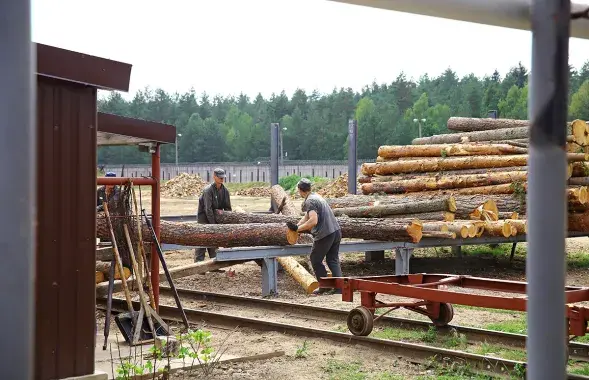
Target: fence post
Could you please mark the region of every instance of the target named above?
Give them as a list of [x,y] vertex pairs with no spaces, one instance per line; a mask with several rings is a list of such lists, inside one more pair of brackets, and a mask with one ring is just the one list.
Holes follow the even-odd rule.
[[357,120],[350,119],[348,123],[348,142],[349,140],[348,149],[348,194],[357,194]]

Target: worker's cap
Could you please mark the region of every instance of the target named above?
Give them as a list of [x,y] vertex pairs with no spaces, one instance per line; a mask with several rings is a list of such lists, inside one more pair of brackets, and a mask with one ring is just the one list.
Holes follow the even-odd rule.
[[217,176],[219,178],[225,178],[225,171],[223,169],[219,168],[215,168],[214,171],[215,176]]
[[105,175],[105,177],[116,177],[116,174],[113,172],[107,172]]
[[298,182],[297,187],[301,190],[307,192],[311,190],[311,186],[312,184],[310,180],[306,178],[303,178]]

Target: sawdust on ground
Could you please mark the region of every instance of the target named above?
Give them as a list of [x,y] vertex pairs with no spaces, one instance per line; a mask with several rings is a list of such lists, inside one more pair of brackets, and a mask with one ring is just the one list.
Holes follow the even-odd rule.
[[[329,182],[316,192],[320,195],[327,198],[333,198],[342,197],[348,195],[348,174],[346,173]],[[360,189],[360,185],[361,184],[357,183],[357,189]]]
[[180,173],[179,175],[165,182],[161,187],[160,193],[162,197],[181,198],[191,196],[200,196],[202,189],[208,184],[200,176],[196,174]]

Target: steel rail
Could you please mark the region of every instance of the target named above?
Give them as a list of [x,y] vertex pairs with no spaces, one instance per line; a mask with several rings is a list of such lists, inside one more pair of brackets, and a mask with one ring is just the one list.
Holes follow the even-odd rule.
[[[289,302],[257,298],[252,298],[222,293],[208,292],[189,289],[177,288],[178,295],[189,299],[213,302],[229,305],[244,306],[275,311],[281,311],[286,313],[301,314],[305,316],[324,317],[331,318],[345,322],[349,311],[317,306],[296,304]],[[513,347],[525,348],[527,335],[510,333],[450,324],[445,327],[438,327],[437,331],[444,334],[448,334],[454,331],[467,336],[468,341],[495,343]],[[426,331],[433,325],[429,322],[406,318],[388,316],[384,316],[374,323],[388,327],[404,329],[417,329]],[[589,343],[569,342],[569,351],[571,359],[583,361],[589,361]],[[160,295],[172,296],[171,288],[165,286],[160,286]]]
[[[295,336],[302,336],[310,338],[321,338],[336,342],[362,346],[372,349],[404,357],[416,362],[425,363],[433,359],[447,364],[451,361],[469,365],[473,370],[481,373],[506,375],[519,367],[526,368],[525,362],[504,359],[411,343],[350,335],[350,334],[275,322],[259,319],[227,315],[227,314],[185,308],[184,312],[191,323],[224,328],[249,328],[261,331],[272,331]],[[164,305],[160,305],[159,314],[164,320],[182,322],[181,312],[178,308]],[[119,298],[112,298],[112,312],[127,312],[126,300]],[[104,310],[106,306],[105,299],[99,298],[96,305],[98,309]],[[585,376],[569,374],[567,379],[589,379]],[[133,301],[133,308],[138,309],[141,304],[137,301]]]

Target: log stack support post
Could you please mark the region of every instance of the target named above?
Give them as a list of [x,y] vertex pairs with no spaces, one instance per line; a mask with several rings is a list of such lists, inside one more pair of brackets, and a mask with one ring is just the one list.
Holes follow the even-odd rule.
[[262,265],[261,269],[262,273],[262,296],[266,297],[267,296],[278,294],[278,288],[277,275],[279,264],[275,256],[270,258],[264,258],[262,261]]
[[410,273],[410,260],[413,253],[413,248],[397,248],[395,251],[395,275],[405,275]]

